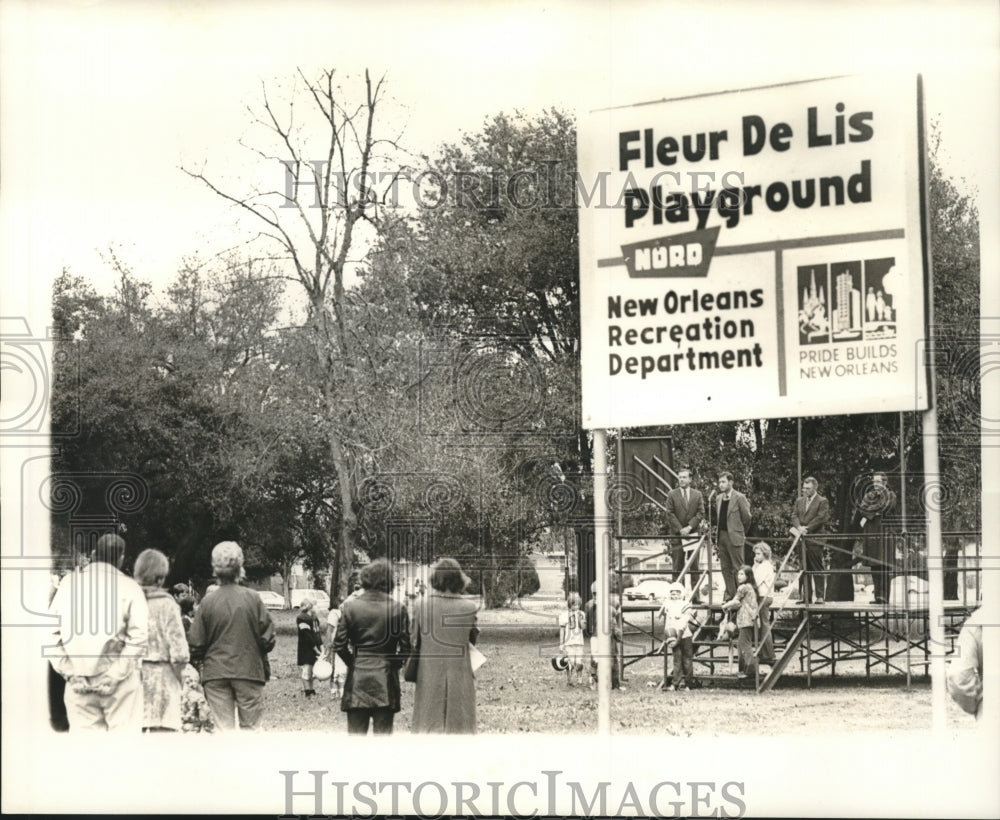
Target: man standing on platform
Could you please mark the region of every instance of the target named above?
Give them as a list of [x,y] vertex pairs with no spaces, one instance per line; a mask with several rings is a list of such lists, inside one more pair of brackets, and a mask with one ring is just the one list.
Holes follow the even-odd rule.
[[894,547],[887,542],[883,527],[883,518],[894,510],[896,505],[896,495],[887,485],[886,473],[877,472],[873,474],[871,483],[860,500],[855,506],[855,518],[858,530],[862,533],[863,549],[872,571],[874,590],[874,603],[885,605],[888,600],[890,577],[890,567],[894,558]]
[[799,536],[804,545],[805,553],[805,570],[800,587],[802,600],[808,603],[821,604],[825,602],[826,579],[823,573],[823,543],[817,536],[824,531],[830,519],[830,508],[828,500],[817,493],[818,483],[814,477],[807,477],[802,483],[802,494],[795,500],[792,511],[790,532]]
[[735,596],[737,586],[736,581],[736,572],[744,562],[743,549],[751,519],[751,513],[749,503],[744,495],[733,489],[733,474],[727,471],[719,474],[715,510],[715,518],[717,526],[717,549],[721,570],[725,584],[725,599],[729,600]]
[[[676,537],[671,541],[671,557],[674,582],[683,583],[681,571],[687,559],[684,548],[684,542],[697,543],[698,531],[705,514],[705,508],[703,496],[699,490],[691,488],[691,472],[684,468],[678,474],[678,486],[668,493],[666,501],[666,517],[669,534]],[[698,556],[694,556],[690,574],[692,587],[696,583],[699,566]]]

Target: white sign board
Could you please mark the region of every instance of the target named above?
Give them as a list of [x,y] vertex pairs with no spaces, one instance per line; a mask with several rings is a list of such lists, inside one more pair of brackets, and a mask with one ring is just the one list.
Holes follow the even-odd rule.
[[821,80],[617,108],[590,113],[580,124],[579,161],[583,423],[588,428],[927,409],[926,380],[916,346],[925,334],[923,238],[921,212],[921,136],[918,79],[849,77]]

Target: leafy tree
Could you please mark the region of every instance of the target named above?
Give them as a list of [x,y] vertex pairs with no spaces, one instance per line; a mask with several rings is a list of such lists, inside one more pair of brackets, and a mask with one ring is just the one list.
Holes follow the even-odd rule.
[[[405,283],[406,320],[419,328],[418,346],[425,357],[408,371],[418,375],[412,393],[419,399],[421,436],[413,437],[400,448],[406,462],[423,464],[448,462],[464,487],[478,488],[479,504],[467,506],[465,519],[453,514],[439,531],[440,545],[484,570],[487,603],[506,600],[517,585],[517,556],[525,552],[554,521],[545,501],[545,471],[558,463],[590,485],[589,437],[579,427],[579,331],[577,221],[574,204],[576,135],[572,118],[554,109],[532,119],[520,114],[489,118],[479,133],[466,135],[460,144],[445,145],[424,170],[424,178],[432,181],[426,207],[413,219],[384,234],[365,276],[368,287],[386,287],[385,282]],[[578,522],[589,518],[583,507],[575,511]]]
[[[81,486],[92,484],[80,513],[107,514],[104,485],[125,472],[139,476],[148,498],[125,516],[131,553],[155,545],[173,558],[172,579],[208,578],[210,546],[223,538],[237,538],[248,551],[248,572],[257,576],[283,571],[300,558],[313,568],[327,567],[340,517],[326,445],[301,397],[298,369],[289,365],[302,357],[294,340],[272,336],[279,302],[274,276],[252,263],[230,259],[218,270],[189,263],[167,290],[165,303],[157,308],[148,288],[121,265],[115,295],[99,298],[81,281],[65,274],[54,289],[54,316],[64,317],[63,332],[76,335],[58,343],[79,350],[80,391],[55,391],[52,428],[62,446],[53,462],[56,472],[97,476],[75,479]],[[69,539],[68,523],[57,516],[53,533],[59,547]]]
[[[71,277],[57,280],[54,293],[54,315],[71,316],[82,295],[87,298],[87,317],[75,327],[76,342],[64,339],[58,343],[67,350],[66,367],[79,362],[79,389],[53,392],[52,430],[60,446],[53,460],[53,472],[77,474],[76,485],[93,484],[76,513],[108,515],[105,490],[122,474],[130,473],[141,477],[135,504],[148,493],[149,508],[123,512],[129,531],[129,549],[183,543],[184,522],[198,529],[203,520],[198,501],[217,491],[201,477],[213,474],[214,430],[220,421],[210,405],[199,395],[192,374],[168,379],[162,332],[149,301],[149,288],[121,265],[114,295],[94,300],[86,283]],[[151,518],[148,510],[158,509],[163,513]],[[64,530],[57,525],[53,534],[63,536]]]

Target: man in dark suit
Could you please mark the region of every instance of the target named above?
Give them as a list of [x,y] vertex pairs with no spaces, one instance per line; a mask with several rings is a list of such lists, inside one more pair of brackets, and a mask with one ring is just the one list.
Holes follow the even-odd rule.
[[[676,537],[671,542],[671,556],[673,571],[673,581],[682,583],[681,571],[687,559],[682,545],[687,541],[697,542],[699,528],[705,514],[704,498],[699,490],[690,488],[691,475],[689,470],[683,469],[678,474],[678,486],[668,493],[666,501],[666,517],[669,534]],[[692,588],[697,581],[697,575],[699,568],[699,560],[696,555],[691,566],[691,582]]]
[[863,534],[864,553],[871,567],[874,587],[874,603],[879,604],[886,604],[888,600],[891,566],[894,562],[894,545],[890,544],[883,530],[883,517],[893,512],[896,505],[896,495],[887,485],[887,478],[884,473],[878,472],[873,474],[872,479],[859,502],[855,506],[855,520],[857,529]]
[[[805,569],[807,573],[803,575],[800,588],[803,601],[819,604],[825,603],[826,579],[823,573],[823,542],[817,536],[824,531],[830,519],[830,506],[828,500],[817,493],[818,483],[814,477],[807,477],[802,483],[802,494],[795,500],[792,511],[790,532],[799,535],[805,549]],[[808,578],[813,579],[810,585]]]
[[725,596],[726,600],[733,598],[737,589],[736,572],[743,563],[743,548],[746,538],[746,532],[751,522],[751,513],[749,503],[744,495],[733,489],[733,474],[727,471],[719,474],[715,508],[715,521],[717,528],[717,550],[726,590]]

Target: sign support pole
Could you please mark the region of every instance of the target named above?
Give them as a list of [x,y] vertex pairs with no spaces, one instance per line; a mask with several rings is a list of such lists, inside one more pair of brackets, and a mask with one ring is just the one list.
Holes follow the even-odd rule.
[[[928,639],[931,650],[930,660],[932,729],[936,733],[946,730],[947,707],[944,611],[942,529],[941,520],[941,501],[930,488],[933,481],[938,484],[937,493],[943,497],[945,491],[939,465],[939,437],[937,419],[936,371],[932,361],[917,362],[916,366],[926,370],[928,405],[922,416],[922,439],[924,482],[922,497],[925,509],[928,582]],[[935,331],[934,316],[934,276],[928,212],[929,195],[927,176],[928,160],[925,140],[926,128],[922,77],[918,74],[918,134],[924,276],[925,326],[929,345],[933,344]],[[901,428],[900,455],[902,461],[904,448]],[[928,345],[923,355],[929,358],[931,349]],[[901,494],[905,500],[905,482],[901,487]]]
[[900,470],[900,491],[901,513],[903,524],[903,535],[906,536],[908,528],[907,507],[907,476],[904,411],[899,411],[899,442]]
[[[931,648],[930,664],[931,682],[932,727],[935,732],[943,732],[946,727],[947,703],[944,621],[942,532],[940,507],[937,499],[932,497],[925,483],[924,495],[927,527],[927,554],[929,605],[929,640]],[[939,481],[938,436],[936,410],[933,404],[923,415],[923,452],[925,481]],[[939,488],[938,492],[944,492],[944,488]]]
[[611,605],[609,578],[609,519],[607,505],[608,473],[606,429],[596,429],[593,436],[594,490],[594,509],[596,597],[598,660],[598,735],[611,736],[610,702],[611,696],[611,663],[615,661],[612,657],[611,624]]
[[796,497],[802,487],[803,475],[802,465],[803,461],[802,442],[802,417],[796,418],[797,426],[797,482],[795,492]]

